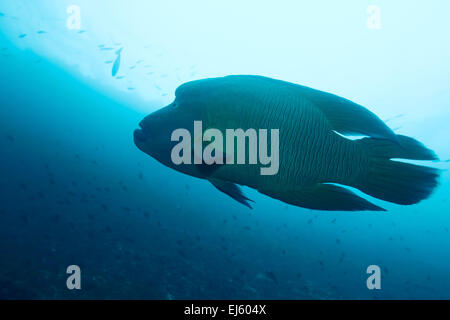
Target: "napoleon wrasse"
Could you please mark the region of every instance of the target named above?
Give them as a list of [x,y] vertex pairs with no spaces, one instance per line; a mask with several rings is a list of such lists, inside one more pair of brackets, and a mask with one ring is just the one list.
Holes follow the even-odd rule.
[[[258,76],[229,76],[221,78],[205,79],[182,84],[176,91],[176,99],[172,104],[149,115],[140,124],[141,128],[135,131],[134,140],[138,148],[168,167],[192,176],[208,180],[218,189],[241,203],[250,207],[249,200],[242,192],[238,185],[251,187],[266,195],[293,205],[316,210],[347,211],[384,211],[384,209],[353,193],[347,186],[355,188],[373,197],[401,205],[413,205],[429,197],[438,183],[439,171],[434,168],[402,162],[396,159],[421,160],[437,160],[436,154],[414,139],[396,134],[374,114],[362,106],[338,96],[291,83]],[[252,128],[279,129],[279,169],[275,175],[260,175],[260,164],[196,164],[190,163],[174,164],[170,156],[175,142],[171,141],[171,134],[178,128],[186,128],[193,132],[193,121],[202,121],[204,130],[216,128],[224,132],[228,128],[239,128],[246,130]],[[348,135],[365,137],[360,139],[348,139]]]

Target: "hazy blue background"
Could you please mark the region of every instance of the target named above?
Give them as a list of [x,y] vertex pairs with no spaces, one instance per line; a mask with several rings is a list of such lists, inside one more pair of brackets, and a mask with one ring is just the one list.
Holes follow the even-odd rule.
[[[0,0],[0,298],[148,298],[163,299],[212,298],[290,299],[367,298],[450,298],[449,173],[444,171],[439,188],[429,200],[408,208],[371,200],[390,210],[386,213],[325,213],[289,206],[246,188],[245,193],[257,202],[251,211],[216,190],[207,182],[188,177],[160,165],[133,146],[132,133],[143,116],[171,102],[177,86],[189,80],[231,74],[258,74],[295,82],[344,96],[370,108],[399,133],[414,136],[436,151],[442,160],[450,159],[450,106],[449,1],[316,1],[312,2],[210,1],[19,1]],[[365,269],[373,263],[382,266],[382,291],[367,291]],[[78,264],[82,271],[82,291],[70,291],[65,288],[67,265]],[[81,9],[81,30],[67,29],[67,6],[75,4]],[[369,4],[381,8],[381,29],[374,30],[367,27]],[[110,76],[116,49],[123,47],[119,79]],[[447,170],[448,162],[433,165]]]

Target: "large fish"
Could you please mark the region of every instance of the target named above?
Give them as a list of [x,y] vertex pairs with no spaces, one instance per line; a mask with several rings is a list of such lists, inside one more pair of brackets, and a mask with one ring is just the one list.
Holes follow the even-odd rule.
[[[221,78],[199,80],[183,84],[177,90],[174,102],[146,117],[140,124],[141,129],[134,131],[134,141],[138,148],[168,167],[189,175],[208,180],[218,189],[250,208],[249,200],[242,192],[238,185],[251,187],[266,195],[293,205],[311,209],[341,211],[385,210],[352,192],[348,187],[356,188],[373,197],[401,205],[411,205],[429,197],[438,183],[439,171],[434,168],[396,161],[390,159],[437,160],[436,155],[413,138],[395,134],[387,125],[374,114],[362,106],[335,95],[290,83],[259,76],[229,76]],[[171,154],[178,142],[171,139],[174,129],[185,128],[195,136],[193,121],[202,121],[203,131],[209,128],[221,130],[232,129],[279,129],[279,169],[275,175],[261,175],[262,164],[225,164],[187,163],[175,164]],[[346,136],[365,136],[360,139],[350,139]],[[194,147],[191,154],[196,157]],[[227,149],[217,149],[216,153]]]

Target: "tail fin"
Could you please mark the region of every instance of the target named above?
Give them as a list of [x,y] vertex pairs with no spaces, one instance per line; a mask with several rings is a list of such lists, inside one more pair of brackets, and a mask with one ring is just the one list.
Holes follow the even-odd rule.
[[370,156],[369,165],[366,175],[360,180],[357,187],[364,192],[374,197],[391,202],[404,205],[411,205],[419,202],[429,197],[438,184],[439,170],[429,167],[389,160],[393,158],[416,160],[437,160],[435,153],[416,140],[409,137],[398,135],[398,143],[387,140],[376,139],[372,138],[365,138],[358,141],[368,152]]

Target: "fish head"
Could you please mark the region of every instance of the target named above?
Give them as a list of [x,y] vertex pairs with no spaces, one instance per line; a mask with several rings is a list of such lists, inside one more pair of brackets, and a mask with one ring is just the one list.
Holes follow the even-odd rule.
[[194,176],[199,177],[198,171],[193,164],[175,164],[172,158],[172,150],[180,141],[172,141],[172,134],[178,129],[184,129],[193,134],[193,125],[195,118],[189,109],[181,108],[175,99],[173,103],[145,117],[140,123],[139,128],[134,131],[134,143],[140,150],[152,157],[164,165],[181,172]]

